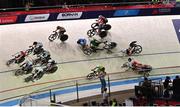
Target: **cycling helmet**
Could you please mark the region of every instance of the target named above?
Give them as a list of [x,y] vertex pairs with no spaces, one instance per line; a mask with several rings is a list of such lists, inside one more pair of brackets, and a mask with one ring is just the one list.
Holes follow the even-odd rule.
[[79,39],[77,42],[77,44],[80,44],[83,45],[81,44],[85,45],[86,43],[86,39]]
[[49,58],[48,63],[54,63],[55,61],[51,59],[50,60]]
[[80,44],[81,39],[80,38],[77,42],[77,44]]
[[61,29],[61,27],[59,26],[57,26],[57,29]]
[[128,62],[131,62],[132,60],[132,58],[128,58]]
[[36,40],[34,43],[33,41],[33,45],[37,45],[37,44]]
[[102,18],[104,16],[100,15],[99,14],[98,18]]

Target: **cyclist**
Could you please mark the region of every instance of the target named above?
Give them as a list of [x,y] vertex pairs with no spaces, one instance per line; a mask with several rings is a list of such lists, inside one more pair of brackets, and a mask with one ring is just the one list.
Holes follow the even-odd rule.
[[98,18],[97,22],[98,22],[99,25],[103,25],[107,23],[108,22],[107,17],[106,19],[103,15],[99,15]]
[[56,64],[55,60],[49,59],[47,65],[46,64],[47,71],[49,70],[53,70],[52,69]]
[[43,51],[43,44],[40,42],[36,42],[35,40],[35,43],[34,41],[32,46],[34,49],[34,54],[36,54],[40,52],[42,49]]
[[25,51],[22,51],[18,52],[15,56],[15,63],[19,63],[20,60],[26,56],[27,56],[27,53]]
[[42,64],[47,63],[50,58],[51,60],[50,56],[51,58],[50,52],[45,50],[40,54],[38,56],[41,60]]
[[98,35],[100,33],[103,28],[104,25],[108,22],[107,18],[103,17],[105,16],[100,15],[99,14],[98,19],[97,21],[99,26],[98,27]]
[[59,26],[58,25],[55,31],[56,33],[58,30],[59,35],[63,35],[66,31],[67,30],[63,27]]
[[133,58],[128,58],[128,63],[131,68],[135,68],[136,69],[140,68],[140,69],[144,67],[144,65],[135,60],[131,59]]
[[44,75],[45,71],[45,69],[44,71],[45,67],[36,67],[33,73],[32,74],[32,80],[34,83],[35,78],[37,81],[39,79]]
[[87,40],[85,39],[79,39],[77,42],[77,44],[81,45],[83,49],[87,47]]
[[126,54],[129,56],[131,56],[135,48],[136,44],[137,41],[134,41],[129,44],[129,48],[127,49],[126,50]]

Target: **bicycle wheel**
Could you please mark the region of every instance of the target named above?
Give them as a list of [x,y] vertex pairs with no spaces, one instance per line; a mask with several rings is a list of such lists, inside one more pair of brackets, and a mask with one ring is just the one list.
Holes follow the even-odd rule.
[[32,79],[33,75],[31,75],[27,77],[24,79],[25,82],[34,81],[32,80],[33,78]]
[[111,42],[110,45],[110,49],[112,49],[116,47],[117,45],[117,43],[113,42]]
[[134,53],[139,54],[142,52],[142,47],[140,45],[136,45],[134,51],[135,49]]
[[68,39],[68,35],[67,34],[63,34],[62,36],[61,34],[60,40],[63,42],[67,40]]
[[85,49],[84,48],[83,53],[87,55],[91,55],[92,54],[92,50],[90,49]]
[[15,72],[15,76],[18,76],[23,74],[24,73],[22,69],[19,69]]
[[54,67],[50,70],[46,71],[46,73],[53,73],[57,71],[58,67],[56,66]]
[[42,78],[44,74],[43,73],[39,73],[39,75],[36,75],[38,76],[34,79],[38,80]]
[[106,30],[110,30],[111,29],[111,25],[109,24],[107,24],[103,26],[103,29]]
[[86,76],[88,80],[91,80],[95,78],[95,73],[91,73]]
[[100,25],[97,23],[93,23],[91,26],[92,29],[94,29],[98,27]]
[[101,31],[99,34],[100,37],[103,38],[107,36],[107,31]]
[[49,41],[53,41],[57,38],[57,34],[52,34],[48,37]]
[[94,36],[96,34],[95,30],[91,29],[87,31],[87,35],[90,37]]
[[11,59],[7,61],[6,64],[8,66],[14,62],[15,60],[16,59]]

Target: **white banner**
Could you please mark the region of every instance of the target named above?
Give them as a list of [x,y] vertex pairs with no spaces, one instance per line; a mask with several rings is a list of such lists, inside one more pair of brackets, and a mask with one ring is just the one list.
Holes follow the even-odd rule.
[[81,17],[82,16],[82,12],[67,12],[65,13],[59,13],[58,17],[56,18],[59,19],[76,19]]
[[41,21],[48,20],[48,19],[50,15],[51,14],[37,14],[33,15],[27,15],[25,19],[25,22],[37,21]]

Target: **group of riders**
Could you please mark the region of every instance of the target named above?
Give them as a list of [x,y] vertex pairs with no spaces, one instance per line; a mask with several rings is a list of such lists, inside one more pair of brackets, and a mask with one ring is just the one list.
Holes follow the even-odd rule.
[[[23,51],[21,51],[17,53],[16,54],[13,59],[16,60],[13,62],[20,64],[21,70],[22,70],[24,74],[32,73],[33,76],[32,77],[36,78],[36,75],[37,77],[40,73],[44,73],[43,74],[47,71],[50,71],[56,64],[55,60],[52,59],[49,51],[48,51],[43,48],[43,44],[40,42],[36,42],[36,41],[30,46],[29,47],[31,48]],[[25,58],[31,54],[29,53],[34,53],[32,54],[36,56],[36,58],[31,60]],[[25,61],[21,60],[23,59],[27,59]],[[30,71],[34,70],[33,71],[33,72]]]
[[[45,73],[45,71],[52,69],[52,68],[56,63],[55,61],[51,59],[51,57],[50,52],[46,50],[43,48],[43,44],[40,42],[33,42],[33,44],[30,49],[23,51],[18,52],[15,56],[15,63],[21,63],[21,59],[23,59],[27,56],[28,56],[30,52],[28,51],[30,50],[34,53],[32,54],[37,56],[37,59],[33,60],[34,61],[28,60],[27,60],[23,63],[20,66],[25,73],[33,69],[34,68],[32,75],[35,76],[39,74],[40,73]],[[77,42],[82,48],[83,49],[91,48],[95,53],[97,48],[98,49],[100,45],[101,44],[106,42],[108,41],[103,42],[94,38],[89,39],[90,41],[88,46],[88,41],[85,39],[80,38]],[[98,26],[97,31],[97,35],[101,33],[102,30],[104,25],[108,22],[107,18],[101,15],[99,15],[97,22]],[[143,68],[144,66],[144,65],[135,60],[131,58],[129,58],[128,61],[128,65],[133,68]],[[125,52],[127,56],[131,56],[134,53],[137,41],[134,41],[129,44],[129,48],[126,49]],[[64,35],[64,34],[66,31],[65,27],[57,26],[56,30],[54,31],[58,33],[58,35]],[[101,66],[97,66],[93,71],[101,71],[105,72],[105,67]],[[36,67],[33,66],[38,64],[40,64],[40,66]]]
[[[106,52],[111,52],[111,48],[112,49],[116,47],[116,43],[115,42],[111,42],[105,41],[104,37],[108,36],[107,35],[107,30],[104,31],[104,26],[106,26],[108,21],[107,18],[103,17],[105,16],[99,15],[98,17],[98,21],[97,19],[96,22],[91,25],[92,30],[91,28],[91,30],[87,30],[94,34],[95,36],[95,34],[99,36],[100,38],[101,39],[92,36],[91,34],[91,36],[87,34],[89,36],[89,40],[87,42],[87,39],[83,38],[78,39],[77,44],[81,46],[81,48],[86,55],[90,55],[88,54],[86,54],[87,49],[90,50],[92,50],[92,52],[96,52],[98,50],[102,50],[106,49],[108,51]],[[102,35],[104,36],[100,36],[102,32],[104,32],[106,33]],[[101,44],[103,45],[100,45]]]

